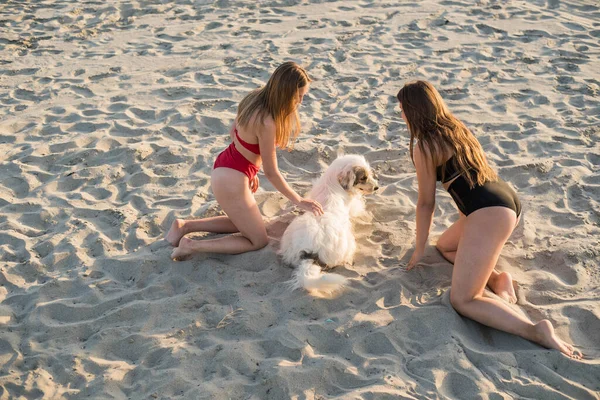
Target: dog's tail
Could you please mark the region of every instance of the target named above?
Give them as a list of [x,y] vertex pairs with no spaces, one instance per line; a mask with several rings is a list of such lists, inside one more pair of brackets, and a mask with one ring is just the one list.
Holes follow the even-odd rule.
[[310,291],[313,290],[327,292],[334,292],[344,287],[347,283],[347,279],[341,275],[322,272],[320,267],[314,263],[312,259],[306,259],[301,261],[300,265],[294,269],[292,279],[288,281],[290,289],[293,290],[299,288],[303,288]]

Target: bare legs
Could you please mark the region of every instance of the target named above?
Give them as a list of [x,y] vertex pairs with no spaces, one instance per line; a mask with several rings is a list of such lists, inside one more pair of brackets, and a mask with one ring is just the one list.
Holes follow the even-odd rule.
[[225,233],[235,233],[239,231],[227,216],[219,216],[215,217],[195,220],[188,220],[176,219],[172,224],[170,229],[165,238],[173,246],[177,247],[181,238],[189,233],[198,232]]
[[[465,215],[460,212],[460,218],[444,232],[437,242],[436,247],[446,260],[454,264],[457,250],[459,245],[466,219]],[[487,282],[487,286],[497,295],[501,298],[510,303],[516,303],[517,299],[513,284],[512,277],[508,272],[499,272],[494,269],[491,274]]]
[[581,353],[577,351],[571,346],[557,337],[549,320],[544,320],[534,324],[500,299],[482,297],[483,291],[491,276],[501,251],[506,241],[514,229],[516,218],[514,211],[504,207],[489,207],[476,211],[463,221],[462,232],[455,256],[450,297],[451,304],[460,314],[488,326],[517,335],[546,347],[556,349],[573,358],[581,358]]
[[[268,245],[268,238],[261,214],[249,187],[248,178],[240,172],[226,168],[216,168],[212,174],[212,189],[217,201],[227,216],[216,217],[189,221],[175,220],[165,238],[176,247],[170,256],[175,259],[180,259],[197,252],[206,252],[236,254],[260,249]],[[187,233],[202,231],[221,233],[232,233],[239,232],[241,235],[231,235],[215,239],[199,240],[194,240],[184,237]]]

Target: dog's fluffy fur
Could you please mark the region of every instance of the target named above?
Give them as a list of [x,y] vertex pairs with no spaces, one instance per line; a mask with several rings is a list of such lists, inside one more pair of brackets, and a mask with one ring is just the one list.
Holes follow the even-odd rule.
[[329,267],[352,263],[356,245],[352,227],[351,218],[364,213],[364,201],[361,195],[373,193],[378,188],[370,167],[362,155],[346,155],[336,159],[313,185],[308,197],[317,201],[323,206],[324,214],[320,217],[308,212],[293,220],[282,236],[280,247],[280,254],[284,262],[295,267],[292,278],[289,283],[292,289],[301,288],[311,291],[333,292],[341,288],[348,282],[342,275],[322,273],[320,264]]

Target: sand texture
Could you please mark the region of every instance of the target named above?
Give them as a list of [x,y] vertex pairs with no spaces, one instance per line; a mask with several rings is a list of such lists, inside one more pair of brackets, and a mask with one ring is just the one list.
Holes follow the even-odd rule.
[[[599,399],[600,375],[600,6],[597,1],[372,1],[281,0],[277,1],[191,0],[7,1],[0,4],[0,399],[446,399]],[[170,260],[171,247],[162,239],[174,218],[197,218],[221,213],[210,190],[210,173],[215,156],[228,144],[228,130],[242,97],[265,82],[276,66],[287,59],[302,64],[314,80],[300,110],[304,129],[292,152],[279,152],[279,167],[290,184],[302,194],[339,153],[365,155],[378,176],[381,189],[366,200],[371,217],[356,224],[358,248],[354,265],[338,267],[337,272],[351,279],[350,287],[332,299],[285,289],[292,272],[275,256],[280,236],[296,212],[262,175],[257,198],[273,243],[261,251],[234,256],[203,254],[179,263]],[[407,273],[404,269],[414,246],[417,181],[408,153],[409,134],[399,115],[395,94],[407,80],[426,79],[438,87],[451,110],[473,130],[500,176],[516,188],[524,207],[523,219],[503,251],[498,268],[510,272],[518,283],[518,308],[535,321],[548,317],[561,337],[578,346],[587,358],[578,362],[520,338],[488,328],[458,315],[448,302],[452,267],[430,246],[421,266]],[[431,244],[458,216],[450,196],[439,188]]]

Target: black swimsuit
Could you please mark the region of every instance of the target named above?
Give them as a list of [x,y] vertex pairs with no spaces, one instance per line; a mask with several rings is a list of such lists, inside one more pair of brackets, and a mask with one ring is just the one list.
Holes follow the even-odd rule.
[[[519,217],[521,213],[521,205],[516,193],[507,183],[499,178],[494,182],[489,182],[470,188],[468,182],[455,164],[455,159],[453,155],[445,164],[445,169],[442,183],[446,183],[456,178],[449,187],[448,191],[459,209],[466,216],[481,208],[500,206],[512,209]],[[436,177],[438,181],[442,181],[442,166],[436,167]],[[465,173],[472,173],[468,171]]]

